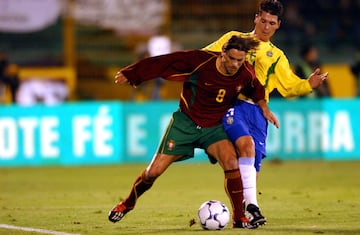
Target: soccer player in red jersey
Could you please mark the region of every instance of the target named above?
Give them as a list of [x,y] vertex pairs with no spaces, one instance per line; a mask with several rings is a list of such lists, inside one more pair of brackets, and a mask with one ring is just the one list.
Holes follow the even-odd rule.
[[256,78],[253,67],[246,62],[246,56],[247,52],[254,49],[258,46],[258,42],[252,38],[245,38],[238,36],[233,36],[224,44],[222,52],[217,53],[200,50],[181,51],[159,56],[144,59],[121,70],[115,76],[115,81],[118,85],[127,83],[135,87],[142,82],[160,77],[164,79],[183,82],[183,87],[180,97],[179,109],[174,112],[167,129],[151,162],[136,178],[128,197],[112,208],[108,217],[110,221],[115,222],[120,221],[124,215],[134,208],[137,200],[144,192],[151,188],[154,182],[173,162],[185,160],[194,157],[194,148],[204,149],[207,154],[215,158],[224,171],[225,177],[225,190],[232,204],[233,216],[233,228],[251,228],[242,208],[243,194],[242,183],[235,150],[223,128],[221,121],[226,112],[233,104],[240,91],[246,94],[259,104],[263,111],[264,116],[272,123],[278,126],[278,120],[270,111],[264,99],[265,95],[264,88]]

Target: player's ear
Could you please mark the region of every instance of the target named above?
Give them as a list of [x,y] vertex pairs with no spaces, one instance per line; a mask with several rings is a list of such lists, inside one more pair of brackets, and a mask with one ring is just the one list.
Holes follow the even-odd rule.
[[222,47],[221,56],[223,56],[225,52],[225,48],[227,44],[228,43],[224,43]]
[[259,14],[255,14],[254,21],[255,25],[259,20]]

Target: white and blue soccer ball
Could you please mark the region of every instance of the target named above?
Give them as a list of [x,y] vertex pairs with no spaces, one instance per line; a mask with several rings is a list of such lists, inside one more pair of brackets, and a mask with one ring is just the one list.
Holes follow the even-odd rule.
[[206,230],[221,230],[225,228],[228,223],[230,219],[230,214],[229,210],[225,204],[220,201],[216,200],[210,200],[203,203],[198,210],[198,217],[201,227]]

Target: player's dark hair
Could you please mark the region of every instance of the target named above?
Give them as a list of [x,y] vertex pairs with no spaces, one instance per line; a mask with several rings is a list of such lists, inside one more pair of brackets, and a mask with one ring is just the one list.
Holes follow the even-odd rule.
[[280,20],[283,14],[283,4],[278,0],[262,0],[260,3],[259,7],[258,14],[261,14],[261,12],[266,12],[272,15],[274,15],[278,16],[279,21]]
[[259,41],[258,41],[252,37],[243,37],[236,35],[234,35],[224,44],[223,49],[224,52],[228,51],[231,49],[235,49],[246,52],[246,53],[251,50],[255,50],[258,46],[259,45]]

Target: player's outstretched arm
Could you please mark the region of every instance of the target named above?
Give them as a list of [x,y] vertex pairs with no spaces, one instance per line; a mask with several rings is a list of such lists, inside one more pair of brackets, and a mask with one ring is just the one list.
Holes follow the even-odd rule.
[[276,116],[272,113],[268,107],[268,106],[265,100],[259,100],[257,104],[259,105],[262,110],[264,117],[277,128],[279,128],[280,125],[278,120]]

